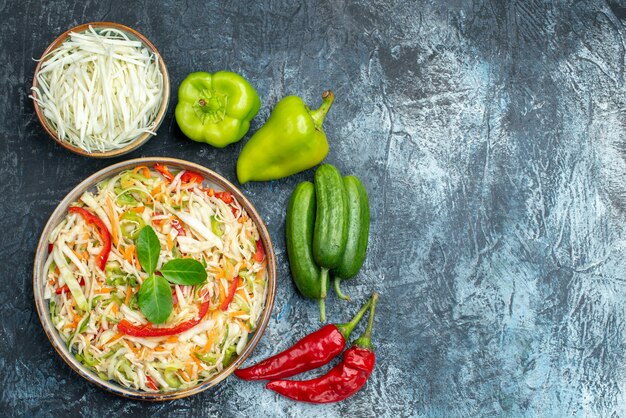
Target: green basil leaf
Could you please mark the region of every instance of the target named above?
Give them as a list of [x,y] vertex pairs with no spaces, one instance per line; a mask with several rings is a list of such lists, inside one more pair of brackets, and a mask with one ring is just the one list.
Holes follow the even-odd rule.
[[140,232],[137,241],[137,251],[138,259],[145,272],[151,275],[156,269],[161,247],[160,241],[151,226],[144,226]]
[[165,322],[172,312],[173,306],[173,301],[172,294],[169,283],[162,276],[150,275],[143,283],[138,293],[138,300],[139,308],[149,321],[155,324],[159,324]]
[[169,282],[184,285],[193,285],[203,283],[207,278],[207,273],[203,265],[199,261],[192,259],[173,259],[164,264],[160,270],[161,273]]

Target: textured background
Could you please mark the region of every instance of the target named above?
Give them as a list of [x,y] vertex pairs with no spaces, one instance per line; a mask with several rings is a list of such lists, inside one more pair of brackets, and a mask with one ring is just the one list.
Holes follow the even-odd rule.
[[[168,414],[175,416],[495,416],[624,416],[626,408],[626,304],[624,270],[626,247],[626,139],[624,135],[626,10],[610,1],[444,1],[396,2],[294,1],[208,3],[60,1],[54,2],[0,0],[0,29],[0,228],[3,238],[0,248],[0,411],[25,416]],[[298,93],[316,108],[324,88],[332,88],[338,97],[324,125],[332,146],[327,161],[362,178],[371,195],[372,221],[370,248],[362,274],[345,288],[358,302],[329,301],[329,319],[343,321],[373,289],[382,294],[375,337],[378,365],[367,387],[345,403],[318,407],[293,403],[263,389],[263,384],[241,382],[233,376],[215,389],[190,398],[164,404],[137,403],[114,397],[81,380],[54,353],[41,328],[32,299],[31,268],[38,236],[57,202],[82,179],[117,160],[99,161],[75,156],[57,146],[43,133],[27,95],[37,57],[58,34],[76,24],[98,20],[116,21],[136,28],[156,44],[168,65],[174,89],[189,71],[229,69],[244,74],[258,90],[264,104],[251,129],[257,130],[281,96]],[[276,246],[280,285],[270,325],[251,360],[264,358],[316,328],[317,305],[298,296],[289,278],[284,243],[284,211],[290,193],[298,182],[313,177],[310,171],[276,182],[248,184],[243,187],[267,223]],[[174,91],[170,111],[156,138],[125,158],[156,155],[178,157],[201,163],[235,181],[235,160],[245,140],[221,151],[185,140],[171,115],[177,98]]]

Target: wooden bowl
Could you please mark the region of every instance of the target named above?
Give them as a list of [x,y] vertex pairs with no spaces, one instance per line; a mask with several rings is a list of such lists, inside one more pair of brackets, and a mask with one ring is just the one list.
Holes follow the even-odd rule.
[[[53,347],[65,362],[82,377],[94,384],[110,392],[123,397],[140,400],[155,401],[166,401],[186,397],[203,391],[216,385],[225,379],[239,367],[251,353],[259,341],[269,321],[274,302],[276,290],[276,274],[275,255],[270,236],[261,218],[250,202],[235,186],[218,174],[202,166],[178,159],[155,157],[146,157],[118,163],[103,169],[87,178],[75,187],[59,204],[50,217],[41,235],[37,248],[34,262],[33,279],[34,298],[41,323]],[[146,392],[124,387],[113,381],[106,381],[80,363],[68,349],[52,323],[48,302],[44,297],[45,282],[48,278],[43,266],[48,255],[48,238],[51,232],[67,214],[68,207],[86,191],[94,188],[97,183],[122,171],[143,165],[152,166],[155,162],[179,169],[189,169],[202,174],[205,178],[205,182],[232,193],[246,211],[257,227],[266,253],[268,277],[265,307],[260,319],[258,327],[251,336],[244,350],[236,360],[218,374],[196,386],[182,390],[159,393]]]
[[[113,28],[125,32],[131,39],[134,38],[140,41],[152,52],[158,57],[159,67],[163,77],[163,95],[160,107],[155,117],[154,132],[158,129],[164,118],[168,107],[170,95],[170,84],[168,72],[163,60],[157,49],[144,35],[129,27],[117,23],[109,22],[92,22],[79,25],[68,30],[63,33],[50,44],[43,53],[35,69],[32,87],[38,87],[37,76],[46,57],[49,53],[61,45],[69,36],[70,32],[82,33],[88,30],[90,26],[96,29],[103,28]],[[65,148],[73,152],[87,157],[104,158],[116,157],[127,153],[139,147],[148,141],[153,135],[149,133],[144,133],[140,135],[132,142],[120,148],[103,152],[88,152],[65,141],[59,139],[57,133],[48,121],[36,100],[33,100],[35,111],[40,122],[48,134],[59,144]],[[32,96],[36,98],[36,91],[32,89]]]

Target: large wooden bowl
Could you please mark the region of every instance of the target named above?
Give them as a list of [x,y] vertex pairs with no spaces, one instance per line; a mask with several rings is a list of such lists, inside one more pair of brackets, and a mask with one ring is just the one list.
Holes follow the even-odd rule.
[[[145,157],[114,164],[90,176],[73,189],[59,204],[50,217],[41,235],[37,248],[34,262],[33,279],[34,298],[40,320],[47,335],[54,348],[64,361],[82,377],[102,388],[117,395],[133,399],[153,401],[166,401],[186,397],[203,391],[216,385],[227,377],[246,360],[259,341],[269,321],[276,292],[276,274],[275,255],[269,233],[258,213],[242,192],[221,176],[202,166],[178,159],[155,157]],[[80,363],[68,349],[52,323],[48,302],[44,297],[45,282],[47,278],[43,267],[48,254],[48,236],[66,215],[68,207],[86,191],[95,188],[96,184],[122,171],[143,165],[152,166],[155,162],[177,169],[189,169],[202,174],[205,178],[205,182],[216,188],[231,192],[246,211],[257,227],[266,253],[268,279],[265,306],[257,328],[250,338],[242,354],[229,366],[208,380],[188,389],[159,393],[151,393],[124,387],[113,381],[106,381]]]
[[[109,22],[92,22],[79,25],[68,30],[63,33],[50,44],[43,53],[35,69],[32,87],[38,87],[37,75],[46,58],[51,52],[62,44],[69,36],[70,32],[80,33],[87,31],[91,25],[94,29],[113,28],[125,32],[131,39],[135,39],[140,41],[152,52],[157,56],[161,73],[163,77],[163,94],[161,103],[158,111],[155,117],[153,130],[156,131],[163,121],[168,107],[170,96],[170,84],[168,72],[164,62],[156,47],[142,34],[131,28],[117,23]],[[140,135],[131,142],[123,147],[103,152],[88,152],[65,141],[60,139],[56,131],[44,115],[42,110],[36,100],[33,100],[35,111],[40,122],[47,133],[59,144],[63,147],[73,152],[87,157],[104,158],[116,157],[128,153],[146,143],[153,135],[150,133],[144,133]],[[36,91],[32,89],[32,96],[37,98]]]

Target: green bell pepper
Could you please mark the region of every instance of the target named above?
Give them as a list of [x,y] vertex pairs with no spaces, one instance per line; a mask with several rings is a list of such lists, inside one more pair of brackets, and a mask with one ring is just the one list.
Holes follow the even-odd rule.
[[207,143],[213,146],[222,148],[241,139],[248,131],[251,119],[258,113],[260,106],[260,99],[255,89],[241,76],[232,72],[221,71],[214,74],[203,72],[192,73],[184,79],[180,86],[178,94],[178,102],[175,112],[175,118],[182,132],[189,138],[195,141]]
[[298,96],[289,96],[284,98],[276,105],[267,121],[252,137],[244,147],[238,159],[237,166],[237,175],[240,183],[245,183],[249,181],[264,181],[282,178],[305,170],[318,164],[327,156],[329,148],[325,133],[322,127],[323,121],[334,100],[333,91],[327,90],[322,95],[323,103],[317,110],[311,110]]

